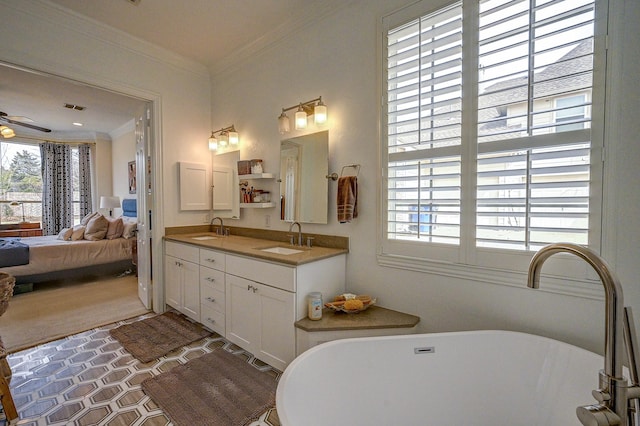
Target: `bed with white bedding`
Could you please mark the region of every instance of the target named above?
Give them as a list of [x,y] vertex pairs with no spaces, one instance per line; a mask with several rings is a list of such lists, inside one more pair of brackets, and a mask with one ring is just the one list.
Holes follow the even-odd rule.
[[56,279],[62,275],[52,273],[79,269],[89,273],[93,267],[97,273],[102,267],[114,263],[113,267],[131,266],[132,254],[132,244],[135,243],[135,238],[126,238],[104,239],[96,241],[83,240],[71,241],[60,240],[57,236],[24,237],[19,241],[29,246],[29,264],[0,268],[0,272],[8,273],[16,278],[17,282],[32,282]]
[[[135,231],[137,223],[136,214],[136,199],[124,199],[122,204],[123,210],[123,215],[121,219],[101,218],[103,224],[107,222],[105,233],[97,239],[85,239],[91,224],[86,224],[86,233],[77,239],[75,238],[77,226],[68,230],[68,238],[62,236],[64,229],[59,235],[19,238],[14,239],[23,245],[28,246],[28,262],[0,263],[7,267],[0,267],[0,271],[15,276],[17,284],[33,283],[91,275],[95,276],[118,273],[133,269],[132,256],[133,245],[137,243],[135,236]],[[112,225],[119,221],[117,235],[109,235],[108,232],[112,232]],[[93,213],[98,216],[103,215]]]

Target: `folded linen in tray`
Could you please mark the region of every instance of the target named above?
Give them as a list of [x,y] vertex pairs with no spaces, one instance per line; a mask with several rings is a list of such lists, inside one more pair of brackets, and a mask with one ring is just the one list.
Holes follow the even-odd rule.
[[28,245],[14,239],[0,239],[0,267],[6,267],[11,266],[24,265],[29,263],[29,247]]

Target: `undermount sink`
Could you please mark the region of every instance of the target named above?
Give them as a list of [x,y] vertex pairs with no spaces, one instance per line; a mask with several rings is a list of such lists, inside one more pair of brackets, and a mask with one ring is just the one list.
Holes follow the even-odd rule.
[[218,238],[219,237],[211,236],[197,236],[195,237],[191,237],[192,239],[197,240],[213,240]]
[[265,252],[278,254],[285,255],[290,255],[300,253],[304,252],[302,251],[304,250],[300,250],[283,247],[277,246],[276,247],[272,247],[260,249],[258,250]]

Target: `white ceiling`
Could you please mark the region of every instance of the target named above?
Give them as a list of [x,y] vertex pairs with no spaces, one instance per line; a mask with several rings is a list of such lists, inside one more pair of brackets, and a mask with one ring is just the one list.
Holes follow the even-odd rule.
[[[89,1],[82,0],[50,0],[51,2],[69,10],[70,14],[80,14],[205,65],[211,70],[215,70],[222,60],[234,56],[241,52],[259,48],[302,28],[311,21],[344,4],[347,0],[141,0],[135,5],[129,0]],[[121,127],[133,118],[135,109],[140,106],[140,101],[71,82],[11,68],[2,68],[0,83],[0,110],[11,116],[25,116],[34,120],[33,124],[61,132],[79,130],[70,123],[77,121],[83,122],[82,131],[94,131],[108,133]],[[64,108],[63,103],[79,104],[87,108],[81,112]],[[20,126],[15,126],[16,131],[21,132]]]

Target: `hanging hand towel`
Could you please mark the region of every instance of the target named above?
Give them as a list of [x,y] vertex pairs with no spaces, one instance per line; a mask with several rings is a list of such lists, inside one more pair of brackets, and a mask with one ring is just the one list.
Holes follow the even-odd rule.
[[346,223],[357,217],[358,214],[357,209],[357,176],[346,176],[344,177],[340,177],[338,181],[337,206],[337,218],[340,223]]

